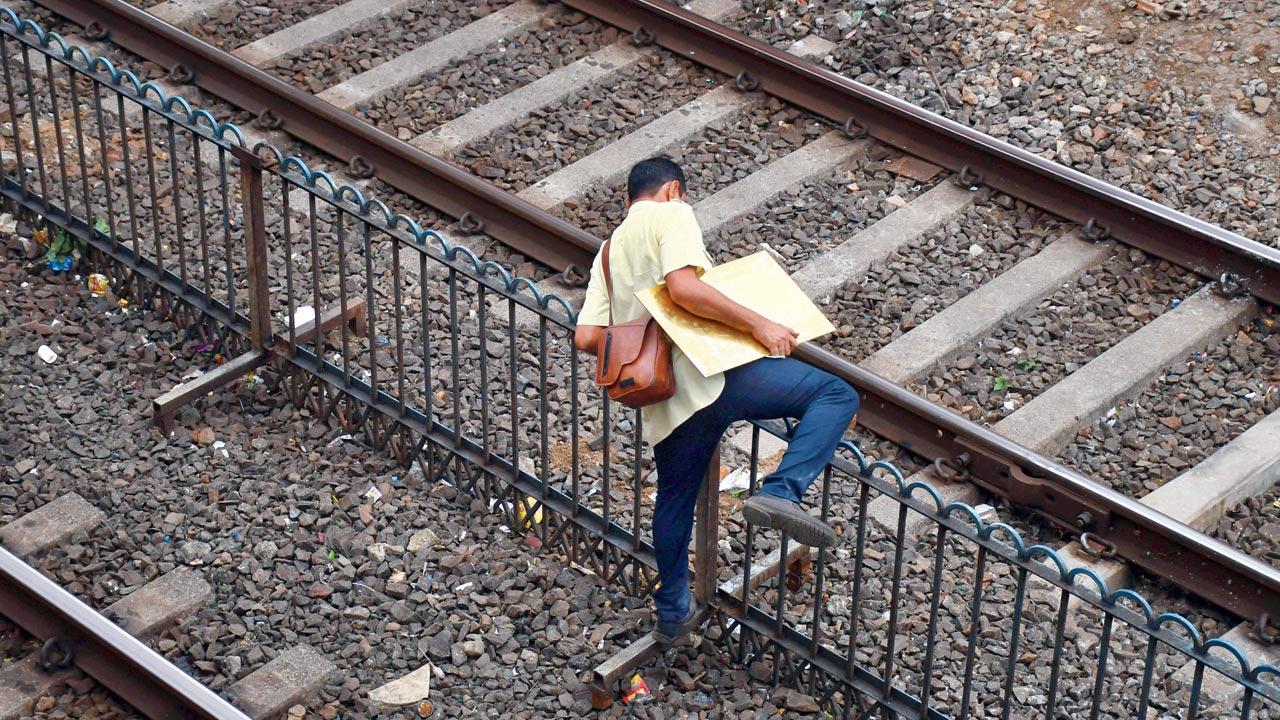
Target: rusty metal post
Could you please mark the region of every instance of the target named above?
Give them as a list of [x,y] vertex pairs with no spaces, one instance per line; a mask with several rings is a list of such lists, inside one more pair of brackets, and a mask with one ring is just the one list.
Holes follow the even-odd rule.
[[241,192],[247,272],[249,287],[249,311],[252,347],[258,350],[265,349],[271,337],[271,323],[263,194],[263,166],[261,160],[249,151],[233,148],[233,152],[240,164]]
[[718,548],[718,517],[720,470],[720,448],[718,444],[709,465],[706,478],[703,483],[697,501],[695,513],[695,522],[694,597],[705,609],[715,597],[717,588]]

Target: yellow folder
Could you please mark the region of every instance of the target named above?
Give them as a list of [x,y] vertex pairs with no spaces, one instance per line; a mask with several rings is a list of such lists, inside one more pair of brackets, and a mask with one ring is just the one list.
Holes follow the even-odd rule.
[[[736,302],[772,320],[796,330],[802,343],[832,332],[835,328],[778,263],[765,250],[709,269],[701,276],[702,280]],[[636,293],[637,297],[673,341],[705,377],[720,373],[767,355],[767,351],[749,334],[731,328],[719,322],[694,315],[673,302],[664,283]]]

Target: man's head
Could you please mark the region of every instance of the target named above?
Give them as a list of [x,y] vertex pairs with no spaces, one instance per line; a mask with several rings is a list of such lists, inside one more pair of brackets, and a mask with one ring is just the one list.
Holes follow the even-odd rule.
[[629,174],[627,186],[627,194],[628,204],[643,200],[651,200],[662,202],[673,200],[684,200],[687,188],[684,172],[676,163],[666,156],[658,156],[641,161],[633,166]]

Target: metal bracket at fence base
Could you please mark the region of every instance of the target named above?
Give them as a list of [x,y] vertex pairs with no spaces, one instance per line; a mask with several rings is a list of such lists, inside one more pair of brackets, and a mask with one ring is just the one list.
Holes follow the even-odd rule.
[[344,323],[349,323],[355,336],[362,336],[366,333],[364,321],[365,300],[352,298],[343,306],[336,306],[327,310],[317,318],[297,328],[290,338],[276,334],[272,348],[254,349],[218,366],[211,371],[175,387],[153,401],[153,422],[166,437],[173,432],[173,417],[182,407],[235,381],[269,362],[273,354],[281,352],[290,356],[296,346],[314,342]]

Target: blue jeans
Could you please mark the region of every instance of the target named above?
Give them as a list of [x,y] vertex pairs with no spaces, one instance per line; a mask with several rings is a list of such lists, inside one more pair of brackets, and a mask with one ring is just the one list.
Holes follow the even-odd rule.
[[763,358],[725,373],[725,385],[718,399],[689,418],[653,448],[658,474],[658,491],[653,520],[654,544],[661,586],[653,595],[659,619],[678,622],[686,615],[690,601],[687,555],[692,529],[696,499],[713,453],[725,430],[736,421],[787,418],[799,419],[792,439],[777,469],[764,479],[759,492],[798,502],[834,454],[834,449],[860,406],[857,394],[845,381],[794,359]]

